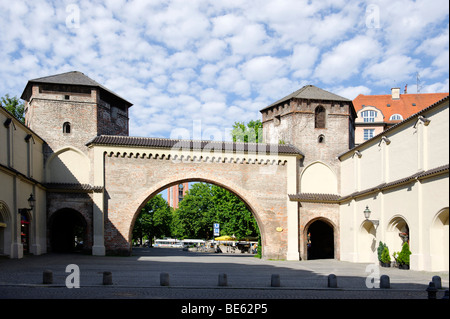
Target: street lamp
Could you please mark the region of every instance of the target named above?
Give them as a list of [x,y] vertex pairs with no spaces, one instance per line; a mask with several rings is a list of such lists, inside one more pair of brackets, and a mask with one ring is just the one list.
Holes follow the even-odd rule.
[[33,196],[33,194],[30,194],[30,197],[28,199],[29,207],[31,208],[20,208],[19,210],[19,214],[21,214],[27,212],[32,211],[35,205],[36,200],[35,199]]
[[370,218],[371,211],[368,207],[367,205],[366,208],[364,211],[364,215],[366,220],[370,222],[375,226],[378,226],[379,224],[379,220],[372,220],[368,219]]
[[33,194],[30,194],[30,198],[29,196],[28,200],[30,208],[31,211],[33,209],[35,205],[35,201],[36,201],[33,196]]

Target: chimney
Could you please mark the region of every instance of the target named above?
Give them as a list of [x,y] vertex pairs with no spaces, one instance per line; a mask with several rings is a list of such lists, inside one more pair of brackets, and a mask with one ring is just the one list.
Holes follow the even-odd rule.
[[391,88],[392,99],[394,100],[396,99],[400,99],[400,88]]
[[407,94],[407,83],[405,86],[404,94]]

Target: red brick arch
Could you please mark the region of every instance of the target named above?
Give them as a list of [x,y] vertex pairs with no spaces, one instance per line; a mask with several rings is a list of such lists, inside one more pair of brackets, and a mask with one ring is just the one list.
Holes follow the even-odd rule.
[[[168,157],[156,156],[150,158],[130,155],[124,155],[124,149],[119,152],[106,152],[104,158],[105,215],[104,242],[106,251],[126,252],[131,250],[132,229],[136,218],[141,209],[149,199],[168,187],[182,182],[195,181],[205,182],[217,185],[231,191],[245,203],[256,219],[261,234],[263,250],[263,257],[282,259],[286,258],[288,250],[288,216],[287,175],[288,169],[287,164],[263,164],[256,162],[250,163],[242,161],[223,162],[207,161],[190,162],[174,161]],[[271,165],[277,169],[271,174],[261,174],[260,167]]]

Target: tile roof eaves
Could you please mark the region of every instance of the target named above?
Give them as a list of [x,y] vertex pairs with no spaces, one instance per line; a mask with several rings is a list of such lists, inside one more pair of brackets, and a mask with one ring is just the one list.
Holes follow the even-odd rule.
[[93,186],[89,184],[64,183],[46,183],[48,184],[44,184],[45,188],[49,191],[56,191],[71,192],[69,191],[78,192],[99,192],[103,191],[103,187],[101,186]]
[[[285,145],[279,144],[249,143],[213,141],[189,140],[179,140],[156,138],[128,137],[129,136],[112,136],[102,135],[92,138],[86,145],[88,147],[92,145],[115,146],[126,146],[147,148],[166,149],[177,147],[185,148],[192,150],[205,150],[205,146],[211,145],[211,150],[216,150],[220,149],[224,152],[245,153],[252,151],[264,153],[271,152],[273,147],[275,147],[278,154],[288,155],[305,156],[299,149],[292,145],[287,144]],[[176,143],[182,143],[179,145]]]

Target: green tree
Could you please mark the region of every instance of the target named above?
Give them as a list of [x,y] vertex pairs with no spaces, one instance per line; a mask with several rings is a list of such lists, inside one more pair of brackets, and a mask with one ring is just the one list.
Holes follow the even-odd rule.
[[162,197],[159,194],[154,197],[142,208],[141,212],[137,218],[133,230],[133,240],[138,241],[142,244],[144,239],[148,239],[151,246],[153,236],[154,237],[168,237],[172,236],[172,227],[173,213],[172,209]]
[[231,132],[233,142],[241,142],[258,143],[262,143],[262,124],[260,120],[253,121],[253,120],[246,124],[243,122],[235,122],[233,126],[233,130]]
[[8,93],[3,97],[1,97],[1,105],[23,123],[25,122],[24,111],[24,103],[19,100],[16,96],[12,97],[10,97]]
[[215,185],[203,183],[197,183],[192,185],[188,193],[180,203],[179,208],[175,211],[173,233],[178,238],[198,238],[211,239],[213,236],[213,223],[220,223],[221,235],[235,235],[236,238],[253,237],[257,237],[259,233],[256,221],[251,213],[246,206],[237,196],[223,188]]
[[233,235],[238,239],[249,237],[257,237],[259,234],[259,230],[255,219],[243,201],[239,199],[236,195],[221,187],[215,185],[211,185],[213,196],[212,200],[214,204],[215,216],[214,222],[220,224],[221,234],[224,235]]
[[212,227],[213,213],[211,197],[212,199],[212,193],[208,184],[200,183],[195,183],[184,197],[184,199],[179,203],[179,207],[175,212],[173,227],[173,234],[178,238],[204,238],[208,239],[211,238],[212,233],[210,229]]

